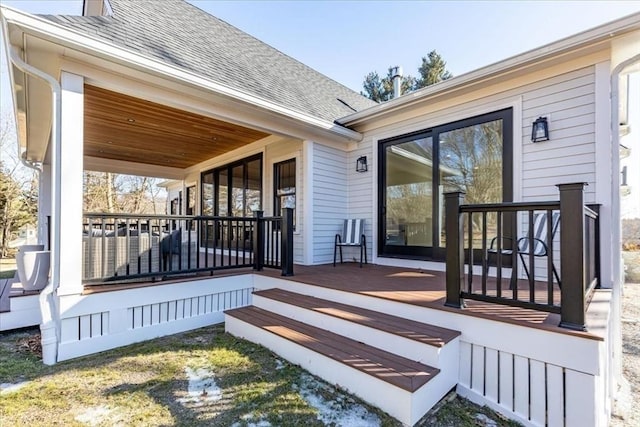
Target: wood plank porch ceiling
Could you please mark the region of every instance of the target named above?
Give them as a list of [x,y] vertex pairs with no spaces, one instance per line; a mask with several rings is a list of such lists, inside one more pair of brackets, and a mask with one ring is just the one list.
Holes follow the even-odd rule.
[[264,138],[270,134],[233,124],[89,85],[84,86],[84,154],[88,156],[179,168],[186,168]]

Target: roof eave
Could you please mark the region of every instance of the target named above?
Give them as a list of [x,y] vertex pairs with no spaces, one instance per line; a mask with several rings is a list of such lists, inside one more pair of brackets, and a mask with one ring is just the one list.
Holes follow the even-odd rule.
[[[265,110],[304,124],[329,135],[349,141],[362,141],[362,134],[336,123],[294,110],[189,72],[178,67],[155,60],[105,42],[97,38],[90,37],[85,34],[71,30],[60,25],[27,13],[5,6],[0,6],[0,13],[8,25],[14,25],[25,33],[42,38],[56,44],[72,49],[81,51],[108,60],[182,83],[194,86]],[[11,44],[7,39],[6,44]]]
[[583,48],[605,42],[613,38],[635,30],[640,29],[640,13],[636,13],[611,22],[509,58],[416,91],[341,118],[337,120],[339,124],[350,127],[376,118],[384,114],[406,108],[411,105],[461,88],[465,88],[511,72],[531,66],[537,63],[573,50]]

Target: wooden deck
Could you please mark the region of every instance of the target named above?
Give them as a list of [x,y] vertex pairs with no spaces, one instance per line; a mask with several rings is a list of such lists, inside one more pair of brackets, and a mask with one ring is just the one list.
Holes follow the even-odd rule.
[[[420,306],[494,320],[517,325],[542,329],[572,335],[597,339],[602,339],[598,336],[587,332],[575,331],[559,327],[560,315],[546,312],[497,304],[469,300],[465,300],[466,308],[462,309],[451,308],[444,305],[446,295],[445,286],[445,272],[439,271],[384,266],[369,264],[359,268],[359,263],[343,263],[333,268],[332,264],[313,266],[295,266],[293,277],[280,277],[278,271],[265,269],[261,274],[312,285]],[[529,282],[525,280],[518,280],[518,299],[527,300],[529,291]],[[503,296],[511,296],[508,277],[503,278],[502,289]],[[546,285],[536,282],[536,293],[546,297]],[[495,292],[496,286],[495,278],[487,282],[488,293]],[[557,304],[560,299],[560,292],[556,285],[554,292],[554,300]],[[481,277],[474,277],[474,287],[480,286]]]
[[[348,292],[435,309],[448,311],[528,327],[542,329],[559,333],[597,339],[601,339],[598,333],[582,332],[559,327],[560,318],[558,314],[498,304],[467,300],[465,309],[445,307],[445,272],[439,271],[393,267],[369,264],[359,268],[359,263],[343,263],[334,267],[330,264],[313,266],[294,265],[294,276],[284,277],[280,275],[280,270],[265,268],[261,273],[249,268],[232,269],[155,281],[85,286],[85,294],[95,293],[158,285],[163,285],[201,279],[208,277],[216,278],[232,275],[253,273]],[[529,282],[525,280],[518,280],[518,299],[527,300],[529,291]],[[546,285],[536,282],[536,295],[546,298]],[[503,278],[502,291],[503,296],[510,296],[509,277]],[[487,282],[488,293],[495,292],[496,286],[495,278]],[[559,303],[560,292],[556,284],[553,294],[555,304]],[[480,286],[481,277],[474,277],[474,287]]]

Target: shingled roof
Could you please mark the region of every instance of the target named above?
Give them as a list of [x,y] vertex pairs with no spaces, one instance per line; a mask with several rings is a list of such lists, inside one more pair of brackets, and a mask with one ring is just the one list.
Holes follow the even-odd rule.
[[215,82],[317,118],[331,121],[374,105],[372,101],[227,23],[182,0],[144,1],[110,0],[113,16],[78,16],[42,15],[46,19],[136,53],[183,68]]

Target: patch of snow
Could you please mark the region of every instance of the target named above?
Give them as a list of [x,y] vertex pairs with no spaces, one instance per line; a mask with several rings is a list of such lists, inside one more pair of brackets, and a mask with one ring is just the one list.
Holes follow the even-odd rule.
[[[346,395],[334,388],[320,382],[310,375],[304,373],[301,377],[301,383],[298,388],[299,393],[308,404],[318,410],[317,419],[327,425],[332,425],[338,427],[367,427],[380,426],[381,422],[377,415],[370,412],[362,405],[356,402]],[[328,394],[335,397],[331,400],[327,400],[322,396]]]
[[271,427],[271,424],[266,420],[261,420],[256,423],[252,423],[242,424],[238,423],[238,422],[231,425],[231,427],[240,427],[241,425],[245,425],[248,427]]
[[284,369],[285,366],[283,361],[280,359],[276,359],[276,370],[280,370]]
[[81,423],[90,425],[91,426],[96,426],[108,420],[109,416],[113,410],[108,407],[109,406],[101,405],[99,406],[86,408],[85,411],[75,417],[75,420]]
[[0,394],[7,394],[11,393],[16,392],[25,386],[30,382],[26,381],[22,381],[24,382],[14,383],[1,383],[0,386]]
[[475,414],[475,418],[478,424],[482,426],[491,427],[497,427],[498,423],[494,420],[493,420],[484,414],[480,413]]
[[183,404],[193,404],[196,406],[202,405],[208,402],[219,401],[222,397],[222,392],[215,382],[213,373],[207,369],[203,368],[199,368],[195,370],[188,367],[184,369],[189,382],[188,385],[187,396],[183,398],[177,399],[177,401]]

